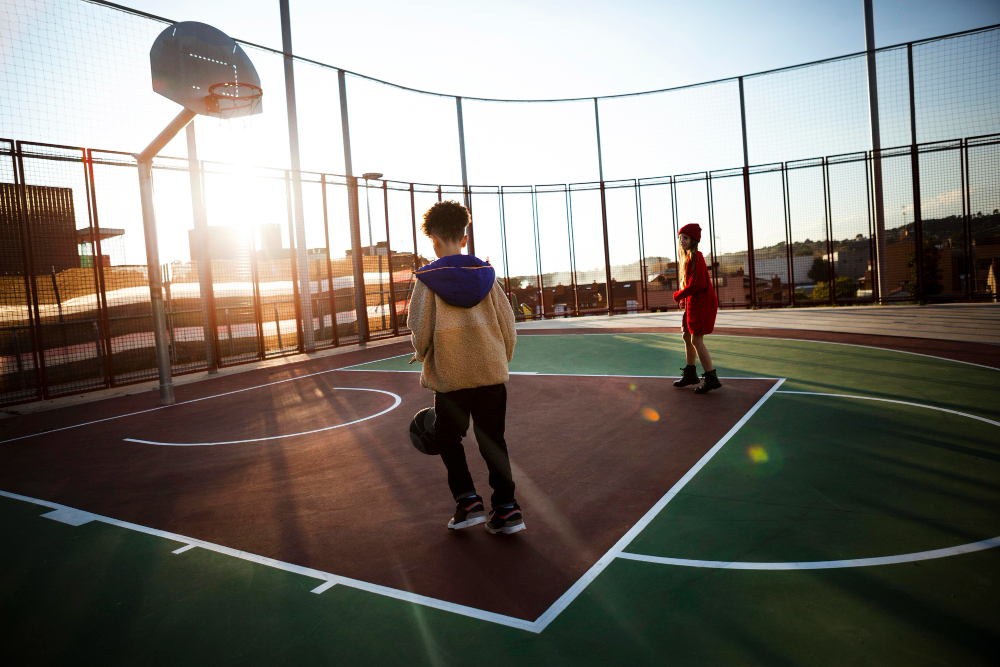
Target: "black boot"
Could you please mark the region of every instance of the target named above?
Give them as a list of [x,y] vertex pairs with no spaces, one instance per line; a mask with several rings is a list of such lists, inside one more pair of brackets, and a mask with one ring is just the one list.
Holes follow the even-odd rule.
[[695,393],[700,394],[709,393],[707,392],[723,387],[717,376],[717,369],[713,369],[712,371],[708,371],[703,374],[704,382],[701,386],[695,389]]
[[682,387],[694,384],[697,384],[701,381],[698,377],[695,365],[688,365],[681,369],[683,373],[679,379],[672,384],[676,387]]

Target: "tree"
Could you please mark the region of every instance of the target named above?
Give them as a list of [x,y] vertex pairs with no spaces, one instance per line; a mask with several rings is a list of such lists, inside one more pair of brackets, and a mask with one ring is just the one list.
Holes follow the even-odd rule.
[[[937,238],[925,238],[923,244],[923,286],[924,296],[940,295],[943,290],[940,271],[940,251],[936,244]],[[910,270],[910,280],[906,287],[910,296],[917,297],[917,290],[916,251],[909,255],[908,265]]]
[[[843,277],[838,277],[834,280],[836,299],[845,299],[854,298],[857,293],[857,288],[853,279],[845,276]],[[817,300],[829,300],[829,283],[825,280],[817,283],[812,293],[812,299]]]
[[815,257],[812,267],[811,267],[806,276],[815,283],[819,284],[827,281],[829,276],[828,267],[828,262],[824,259],[820,257]]

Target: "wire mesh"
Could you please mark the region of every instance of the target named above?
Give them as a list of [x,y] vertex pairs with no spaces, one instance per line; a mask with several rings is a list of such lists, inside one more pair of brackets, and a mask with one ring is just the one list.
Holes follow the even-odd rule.
[[[868,184],[868,162],[865,153],[831,157],[827,164],[827,176],[832,254],[832,271],[834,282],[833,299],[838,303],[872,301],[874,297],[872,286],[872,269],[876,252],[872,230],[872,221]],[[823,295],[814,293],[813,297],[823,301]]]
[[27,240],[22,232],[22,206],[13,141],[0,140],[0,250],[0,404],[16,403],[37,398],[42,392],[34,334],[32,303],[30,291],[30,277],[26,269]]
[[915,252],[916,248],[913,221],[913,189],[910,152],[910,147],[890,149],[881,151],[881,165],[884,187],[885,251],[885,263],[879,268],[884,271],[883,288],[886,292],[880,296],[885,300],[912,300],[916,294]]
[[707,243],[709,234],[703,231],[701,248],[711,248],[715,261],[716,290],[722,307],[746,307],[750,305],[750,287],[748,266],[746,210],[742,169],[711,172],[709,184],[711,191],[712,246]]
[[642,251],[641,224],[639,219],[636,186],[634,181],[609,182],[605,184],[605,201],[608,229],[608,248],[611,276],[611,301],[614,312],[636,312],[640,309],[645,309],[645,295],[643,287],[646,280],[646,269]]
[[[829,303],[829,248],[824,159],[788,162],[786,177],[786,198],[788,209],[792,261],[790,282],[793,286],[793,298],[796,305],[815,303]],[[819,288],[820,294],[813,294]]]
[[535,197],[532,186],[504,186],[501,191],[503,223],[506,237],[508,270],[510,274],[511,292],[516,317],[520,320],[541,318],[542,314],[542,306],[539,281],[540,273],[536,229]]
[[575,285],[571,256],[570,223],[568,205],[567,189],[565,185],[545,185],[535,187],[535,204],[537,213],[538,243],[543,310],[546,317],[565,316],[571,315],[576,308]]
[[604,252],[604,219],[602,211],[602,193],[599,184],[595,183],[570,184],[570,208],[573,233],[573,262],[576,277],[578,313],[583,314],[609,313],[609,300],[607,290],[607,272],[608,266]]
[[645,264],[644,289],[646,308],[652,311],[673,309],[677,307],[672,295],[678,289],[677,270],[676,226],[674,220],[672,181],[669,177],[640,180],[637,184]]
[[913,46],[914,88],[918,141],[922,143],[985,135],[1000,132],[1000,105],[996,104],[1000,96],[1000,27],[980,32],[917,44]]
[[[594,107],[592,100],[552,103],[491,102],[475,100],[463,100],[464,132],[469,182],[475,184],[556,183],[599,179]],[[453,144],[445,144],[450,154]],[[459,178],[450,182],[461,182]]]
[[964,276],[968,262],[963,206],[962,142],[945,142],[918,147],[921,230],[923,242],[923,279],[922,292],[925,299],[955,298],[965,295]]
[[738,166],[742,163],[742,137],[738,83],[734,80],[640,95],[600,99],[601,144],[604,178],[609,180],[667,175]]
[[[756,286],[756,299],[758,307],[777,307],[789,305],[792,293],[790,280],[791,272],[791,254],[788,240],[784,182],[785,178],[784,165],[775,164],[751,168],[749,175],[753,237],[753,263]],[[744,274],[749,278],[749,260],[744,265]],[[737,295],[728,297],[731,303],[738,301]]]
[[969,250],[972,265],[967,269],[971,283],[968,288],[973,298],[997,301],[1000,278],[1000,137],[994,136],[989,138],[973,139],[967,142],[965,166],[967,191],[966,229],[970,239]]
[[28,245],[28,267],[36,314],[36,332],[40,353],[41,376],[48,395],[53,396],[106,386],[108,382],[108,371],[102,321],[99,316],[97,263],[107,260],[96,252],[88,193],[88,178],[83,149],[18,142]]

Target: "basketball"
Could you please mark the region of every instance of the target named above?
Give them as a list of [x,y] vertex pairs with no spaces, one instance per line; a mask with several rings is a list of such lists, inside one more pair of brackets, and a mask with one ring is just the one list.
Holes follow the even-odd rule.
[[434,428],[435,414],[433,406],[421,410],[416,413],[411,421],[409,428],[409,435],[411,442],[416,449],[422,453],[429,455],[439,455],[440,453],[434,440]]

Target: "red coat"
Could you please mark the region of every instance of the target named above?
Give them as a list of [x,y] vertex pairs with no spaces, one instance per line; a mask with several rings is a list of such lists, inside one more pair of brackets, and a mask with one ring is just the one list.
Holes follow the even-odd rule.
[[685,286],[682,290],[675,292],[673,296],[676,302],[685,308],[683,317],[687,325],[687,330],[694,335],[704,335],[713,333],[718,305],[718,300],[708,272],[705,260],[701,252],[697,252],[692,260],[687,262]]

